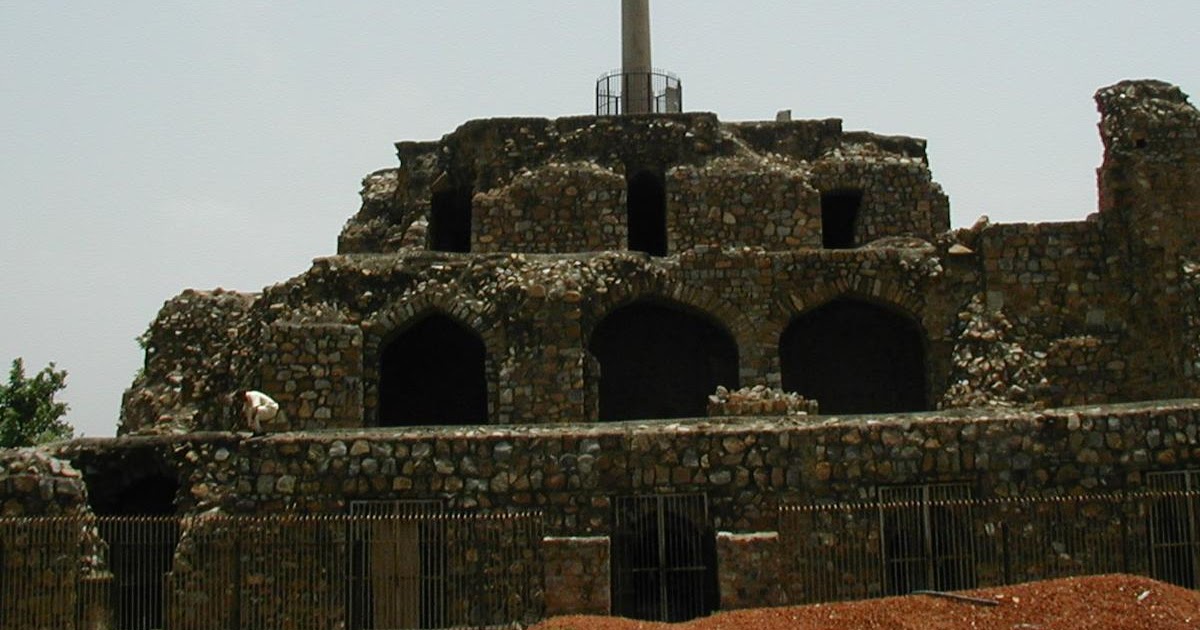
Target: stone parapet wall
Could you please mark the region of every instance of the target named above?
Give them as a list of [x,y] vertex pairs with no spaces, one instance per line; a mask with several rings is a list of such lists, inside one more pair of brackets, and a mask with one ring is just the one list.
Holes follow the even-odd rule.
[[916,237],[928,240],[949,229],[949,201],[939,185],[933,182],[926,161],[922,158],[898,156],[882,152],[874,145],[850,145],[846,150],[818,160],[811,167],[810,184],[822,193],[849,190],[862,192],[861,206],[854,227],[854,244],[860,246],[888,237]]
[[[221,507],[236,513],[270,513],[297,509],[311,513],[345,513],[350,501],[372,499],[441,499],[452,509],[495,511],[545,509],[548,535],[608,535],[612,527],[612,497],[622,495],[701,492],[707,494],[714,527],[729,531],[766,531],[772,529],[779,504],[828,500],[870,500],[879,485],[955,482],[972,484],[982,497],[1140,489],[1146,472],[1200,468],[1200,402],[1178,402],[1033,411],[1015,409],[893,416],[628,423],[511,428],[413,429],[351,433],[294,434],[236,440],[218,435],[155,442],[175,466],[191,511]],[[115,440],[80,440],[61,448],[72,457],[137,448],[150,437]]]

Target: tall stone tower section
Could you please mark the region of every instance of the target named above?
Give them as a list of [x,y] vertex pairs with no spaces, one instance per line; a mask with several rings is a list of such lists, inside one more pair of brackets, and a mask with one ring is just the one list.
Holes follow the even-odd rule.
[[1200,283],[1200,160],[1200,114],[1178,87],[1157,80],[1123,81],[1100,90],[1095,97],[1101,114],[1100,132],[1106,153],[1098,174],[1100,211],[1109,253],[1109,269],[1127,309],[1130,373],[1138,375],[1130,385],[1132,398],[1157,398],[1200,393],[1200,314],[1197,305]]

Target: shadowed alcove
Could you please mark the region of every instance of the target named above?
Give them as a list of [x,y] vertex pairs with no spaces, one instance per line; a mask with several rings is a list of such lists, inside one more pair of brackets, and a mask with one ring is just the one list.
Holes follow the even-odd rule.
[[431,313],[399,333],[383,350],[381,361],[377,426],[453,425],[487,423],[486,349],[483,340],[472,330],[441,313]]
[[926,410],[928,406],[926,395],[924,335],[916,322],[887,308],[856,299],[839,299],[796,317],[781,336],[779,348],[784,389],[818,401],[822,414],[906,412]]
[[860,190],[837,190],[821,194],[822,232],[822,244],[825,249],[849,249],[857,246],[856,233],[858,217],[863,195]]
[[[113,574],[114,628],[162,628],[165,617],[165,577],[172,567],[179,536],[178,522],[168,518],[141,518],[131,519],[101,519],[97,525],[98,532],[108,545],[108,565]],[[89,503],[96,514],[103,517],[169,517],[176,513],[176,500],[180,487],[175,475],[151,449],[130,449],[115,452],[104,457],[76,463],[82,470],[88,489]]]
[[644,252],[654,256],[665,256],[667,252],[666,199],[664,177],[662,173],[647,170],[641,170],[628,178],[627,189],[628,250]]
[[468,186],[460,186],[433,193],[431,213],[429,221],[429,233],[430,249],[437,251],[468,253],[471,248],[471,234],[473,190]]
[[738,351],[733,337],[721,326],[709,318],[672,304],[643,301],[616,309],[595,326],[588,348],[600,363],[599,398],[599,418],[605,421],[661,418],[702,417],[706,415],[707,397],[720,385],[736,389],[738,382]]

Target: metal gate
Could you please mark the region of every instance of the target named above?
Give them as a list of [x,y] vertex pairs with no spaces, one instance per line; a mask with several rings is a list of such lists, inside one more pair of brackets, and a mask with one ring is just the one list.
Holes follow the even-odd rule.
[[353,548],[350,571],[350,629],[355,630],[382,628],[441,628],[447,626],[446,575],[446,520],[423,518],[443,514],[442,501],[356,501],[351,503],[351,516],[378,518],[356,521],[352,527]]
[[1200,574],[1200,538],[1198,530],[1200,515],[1200,504],[1195,493],[1200,487],[1200,471],[1176,471],[1178,472],[1148,473],[1147,480],[1152,491],[1149,514],[1150,520],[1149,532],[1151,552],[1151,574],[1154,578],[1188,588],[1197,588]]
[[113,576],[112,592],[114,617],[113,627],[122,630],[150,630],[165,627],[165,595],[167,574],[171,571],[175,552],[179,539],[179,525],[176,519],[168,517],[136,517],[129,519],[103,517],[97,522],[99,534],[108,545],[108,563]]
[[885,591],[891,595],[900,595],[922,589],[957,590],[975,587],[975,541],[970,487],[962,484],[936,485],[882,487],[878,489],[881,536],[884,565]]
[[615,502],[615,531],[612,556],[613,614],[636,619],[672,622],[683,621],[712,613],[718,606],[715,535],[709,523],[706,496],[701,494],[618,497]]

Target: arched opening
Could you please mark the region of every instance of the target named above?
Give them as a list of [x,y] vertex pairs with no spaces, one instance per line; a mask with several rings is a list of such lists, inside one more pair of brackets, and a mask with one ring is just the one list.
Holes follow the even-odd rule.
[[704,495],[663,495],[657,496],[617,497],[617,526],[613,538],[612,569],[613,613],[618,616],[651,621],[680,622],[708,615],[719,608],[715,534],[706,521]]
[[433,193],[431,214],[429,222],[429,239],[431,249],[436,251],[468,253],[471,248],[471,232],[473,191],[470,186],[451,188]]
[[98,531],[108,546],[108,566],[113,575],[114,628],[164,628],[166,575],[171,571],[179,538],[179,524],[175,519],[167,518],[176,514],[176,498],[180,489],[179,483],[154,452],[145,450],[130,450],[110,459],[91,461],[82,466],[93,511],[99,516]]
[[643,170],[628,178],[627,187],[628,250],[644,252],[654,256],[665,256],[667,252],[666,191],[663,173]]
[[821,412],[829,414],[907,412],[926,410],[928,406],[926,395],[924,335],[915,321],[885,308],[858,300],[839,299],[796,317],[781,336],[779,347],[783,388],[818,401]]
[[847,249],[856,247],[856,228],[863,195],[861,190],[837,190],[821,194],[822,232],[823,247],[829,249]]
[[384,347],[381,358],[377,426],[459,425],[487,423],[486,348],[481,338],[472,330],[443,314],[435,313],[423,318],[403,331]]
[[707,410],[707,398],[720,385],[736,389],[738,385],[738,351],[733,337],[719,325],[709,319],[674,306],[652,302],[638,302],[615,310],[595,326],[588,348],[600,364],[599,397],[599,416],[604,421],[662,418],[704,417]]

